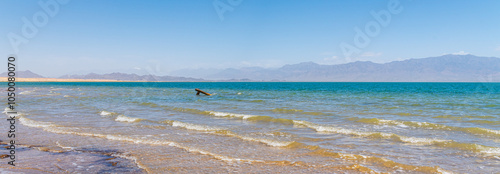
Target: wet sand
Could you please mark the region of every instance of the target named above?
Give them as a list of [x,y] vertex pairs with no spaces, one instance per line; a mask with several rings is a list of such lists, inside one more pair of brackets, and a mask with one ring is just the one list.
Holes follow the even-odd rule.
[[15,166],[8,165],[7,162],[10,161],[9,156],[6,155],[9,151],[5,142],[0,142],[0,157],[3,164],[0,167],[0,173],[20,172],[27,173],[106,173],[110,172],[125,173],[147,173],[138,167],[133,161],[119,157],[117,152],[111,152],[92,150],[79,151],[71,150],[57,150],[47,147],[32,145],[16,144],[16,159]]

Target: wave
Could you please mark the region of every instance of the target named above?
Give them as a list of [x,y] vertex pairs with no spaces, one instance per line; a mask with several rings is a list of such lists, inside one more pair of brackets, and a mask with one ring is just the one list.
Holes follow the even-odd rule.
[[239,114],[223,112],[210,111],[206,111],[202,114],[210,115],[218,117],[232,117],[239,118],[245,120],[259,122],[272,122],[284,124],[288,125],[292,125],[293,124],[293,120],[289,119],[277,118],[275,118],[268,116],[251,115],[247,114]]
[[23,125],[30,127],[43,128],[53,127],[56,125],[53,125],[53,124],[49,122],[35,121],[24,117],[20,117],[19,119]]
[[132,117],[128,117],[123,115],[119,115],[115,120],[116,121],[122,122],[126,122],[130,123],[142,121],[143,119]]
[[15,119],[21,118],[20,117],[25,115],[25,113],[15,110],[13,110],[8,107],[4,108],[4,111],[1,112],[5,114],[8,116],[9,116],[8,112],[14,112],[16,113],[16,117]]
[[5,110],[1,112],[4,113],[15,111],[11,109],[12,108],[7,107],[3,109]]
[[140,168],[144,170],[148,173],[153,173],[152,170],[147,167],[139,161],[136,157],[131,155],[117,154],[113,153],[115,154],[110,154],[110,155],[115,157],[122,158],[129,160],[134,161],[135,164]]
[[500,148],[481,145],[470,143],[462,143],[451,140],[444,140],[438,139],[410,137],[399,135],[393,133],[373,132],[366,132],[349,129],[317,124],[305,121],[288,119],[269,117],[271,116],[264,116],[223,112],[209,111],[204,111],[196,109],[163,106],[159,106],[169,109],[174,108],[174,110],[198,114],[209,115],[219,117],[224,117],[237,118],[250,121],[265,122],[272,122],[290,125],[302,126],[318,131],[316,132],[330,133],[334,133],[369,138],[380,139],[384,139],[415,145],[431,145],[441,147],[445,147],[480,153],[487,155],[495,155],[500,154]]
[[303,110],[295,109],[280,108],[276,108],[270,111],[273,111],[271,112],[282,113],[299,113],[304,112]]
[[386,139],[410,144],[419,145],[432,145],[440,147],[451,148],[481,153],[487,155],[496,155],[500,154],[500,148],[481,145],[470,143],[462,143],[451,140],[445,140],[425,138],[410,137],[399,135],[393,133],[371,132],[366,132],[348,129],[322,125],[309,122],[305,121],[294,121],[295,125],[304,126],[313,129],[319,132],[326,132],[343,134],[356,136],[363,137],[381,139]]
[[65,95],[62,97],[69,98],[79,98],[77,96]]
[[462,122],[466,122],[480,124],[499,125],[500,125],[500,121],[486,120],[464,120],[464,118],[472,119],[473,118],[493,119],[496,119],[496,117],[492,116],[458,116],[444,115],[440,115],[438,116],[434,116],[433,118],[447,119]]
[[[182,149],[192,153],[196,153],[210,156],[216,159],[227,162],[237,162],[256,163],[260,163],[281,165],[285,164],[295,166],[298,162],[282,161],[266,161],[262,160],[248,159],[236,158],[218,154],[204,150],[183,145],[179,143],[170,141],[162,140],[154,140],[139,138],[132,137],[120,135],[115,135],[92,133],[86,133],[64,130],[62,126],[56,125],[49,122],[44,122],[36,121],[23,117],[22,117],[21,123],[26,126],[39,128],[43,128],[44,131],[60,134],[69,134],[82,136],[103,138],[105,139],[119,141],[129,142],[137,144],[156,145],[165,145]],[[139,164],[136,159],[135,160],[137,164]]]
[[285,147],[295,142],[285,141],[279,141],[267,139],[260,138],[256,138],[245,136],[239,135],[229,130],[224,129],[220,128],[203,125],[194,124],[190,123],[186,123],[178,121],[167,120],[160,123],[163,123],[168,124],[174,127],[181,127],[189,130],[193,130],[207,132],[214,134],[222,135],[226,136],[235,137],[244,140],[248,141],[259,142],[270,146],[277,147]]
[[297,109],[280,108],[274,108],[276,109],[272,109],[271,111],[277,113],[292,114],[296,114],[313,115],[328,115],[328,114],[321,112],[304,112],[303,110]]
[[197,114],[204,115],[209,115],[219,117],[223,117],[238,118],[250,121],[256,121],[275,122],[289,125],[293,124],[293,121],[289,119],[274,118],[269,116],[250,115],[248,114],[240,114],[224,112],[210,111],[205,111],[197,109],[188,108],[176,107],[167,106],[163,105],[161,106],[154,103],[147,102],[139,103],[139,105],[140,105],[152,107],[160,107],[165,109],[170,110],[187,113]]
[[[284,161],[268,161],[252,159],[245,159],[232,157],[218,154],[208,151],[192,147],[182,145],[182,144],[175,142],[163,140],[155,140],[119,135],[115,135],[92,133],[77,132],[66,130],[61,126],[48,122],[35,121],[21,116],[20,120],[23,125],[30,127],[42,128],[45,131],[60,134],[68,134],[82,136],[103,138],[108,140],[128,142],[139,144],[143,144],[155,146],[159,145],[160,146],[164,145],[174,147],[185,150],[192,153],[196,153],[204,155],[207,155],[219,160],[232,163],[233,162],[259,163],[279,165],[299,166],[318,167],[315,165],[308,165],[303,162],[295,162],[283,160]],[[395,171],[401,169],[411,171],[417,171],[437,173],[445,173],[448,172],[438,167],[416,166],[398,163],[384,158],[360,155],[331,152],[326,149],[322,149],[316,146],[318,148],[308,148],[313,150],[310,154],[339,158],[348,161],[352,161],[362,163],[370,163],[379,165]],[[346,170],[363,171],[372,173],[376,172],[368,167],[361,166],[356,164],[348,166],[333,166],[332,168],[340,170]],[[123,156],[119,154],[115,154],[121,157],[134,160],[139,167],[149,171],[147,167],[138,162],[136,158],[128,156]],[[295,146],[306,146],[300,143],[294,143]]]
[[[69,134],[82,136],[93,137],[105,138],[109,139],[108,137],[109,135],[100,134],[76,132],[63,130],[63,126],[53,124],[53,123],[49,122],[45,122],[32,120],[24,117],[20,117],[21,124],[30,127],[41,128],[45,131],[60,134]],[[117,154],[109,154],[109,155],[126,159],[134,161],[134,162],[138,167],[147,171],[148,173],[151,170],[141,163],[134,157],[129,155]],[[56,145],[61,148],[64,149],[69,150],[73,150],[76,148],[61,145],[58,141],[56,141]]]
[[119,135],[106,135],[105,138],[110,140],[114,140],[132,142],[138,144],[159,145],[165,145],[178,148],[183,149],[189,152],[200,153],[198,154],[208,155],[220,160],[230,162],[265,162],[262,160],[242,159],[238,158],[234,158],[227,156],[217,154],[207,151],[182,145],[176,142],[167,141],[163,140],[154,140],[142,139],[130,137]]
[[401,169],[414,172],[435,173],[452,173],[450,172],[440,168],[437,166],[433,167],[425,166],[417,166],[398,163],[394,161],[383,158],[370,156],[350,154],[344,154],[335,152],[331,152],[325,149],[318,149],[308,154],[313,155],[318,155],[322,156],[340,158],[349,161],[362,161],[366,163],[367,162],[381,166],[383,166],[396,171],[401,172],[400,169]]
[[365,115],[390,115],[405,116],[424,116],[426,115],[422,115],[410,113],[401,112],[397,113],[385,113],[369,112],[359,112],[356,114]]
[[[178,121],[170,120],[165,120],[158,123],[171,125],[173,127],[179,127],[184,128],[190,130],[201,131],[205,132],[239,138],[243,140],[263,143],[270,146],[277,147],[285,147],[293,143],[288,141],[279,141],[267,139],[260,138],[256,138],[245,136],[239,135],[231,131],[221,128],[214,127],[203,125],[188,123]],[[245,119],[247,119],[255,115],[234,114],[219,112],[213,112],[209,111],[205,113],[207,113],[215,116],[232,117],[239,117]],[[127,122],[131,123],[136,122],[144,121],[155,122],[148,120],[131,117],[128,117],[123,115],[119,115],[114,121]],[[101,115],[111,115],[116,113],[109,112],[105,111],[101,111]],[[260,117],[259,115],[254,117]]]
[[256,115],[238,114],[222,112],[208,111],[206,112],[210,115],[212,115],[218,117],[235,117],[243,119],[248,119],[254,117],[259,117]]
[[166,145],[179,148],[186,150],[190,152],[196,152],[201,154],[208,155],[220,160],[232,162],[236,161],[249,162],[263,162],[260,160],[249,160],[245,159],[233,158],[225,156],[194,148],[183,146],[176,142],[167,141],[163,140],[153,140],[137,138],[120,135],[113,135],[93,133],[86,133],[64,130],[63,127],[49,122],[44,122],[32,120],[21,116],[20,120],[23,125],[30,127],[43,128],[45,131],[54,133],[63,134],[70,134],[82,136],[96,137],[103,138],[111,140],[125,141],[132,142],[138,144],[161,145]]
[[58,88],[50,87],[50,90],[53,91],[68,90],[65,88]]
[[61,145],[59,142],[59,141],[54,142],[56,143],[56,145],[62,149],[69,150],[73,150],[77,148],[74,147]]
[[32,91],[23,91],[18,94],[24,95],[28,95],[36,91],[34,90],[30,90]]
[[102,111],[100,113],[101,116],[108,116],[115,115],[118,114],[114,112]]
[[191,130],[201,131],[205,131],[209,132],[214,131],[220,131],[225,130],[225,129],[214,127],[202,125],[195,124],[182,122],[178,121],[166,120],[167,121],[162,121],[162,123],[165,123],[170,125],[174,127],[180,127]]
[[256,121],[275,122],[292,125],[293,124],[292,120],[288,119],[272,118],[274,117],[264,116],[255,115],[243,114],[238,114],[225,112],[209,111],[205,111],[197,109],[188,108],[176,107],[167,106],[163,105],[161,106],[154,103],[147,102],[139,103],[139,105],[140,105],[152,107],[160,107],[169,110],[181,112],[188,113],[203,115],[209,115],[211,116],[222,117],[239,118],[245,120],[252,121]]
[[[239,135],[231,131],[220,128],[212,127],[208,126],[182,122],[178,121],[167,120],[165,121],[161,121],[160,123],[168,124],[174,127],[181,127],[186,129],[199,131],[210,132],[210,133],[224,135],[239,138],[244,140],[258,142],[263,143],[270,146],[277,147],[284,147],[289,145],[294,142],[272,140],[260,138],[256,138],[245,136]],[[220,116],[239,117],[245,119],[247,119],[255,115],[233,114],[218,112],[207,112],[215,116]],[[123,115],[119,115],[115,120],[116,121],[133,123],[134,122],[139,122],[145,120],[140,118],[128,117]],[[110,115],[113,113],[105,111],[101,111],[101,115]],[[255,117],[260,117],[259,115]]]
[[429,129],[434,130],[457,131],[459,131],[475,135],[486,136],[491,136],[500,137],[500,131],[483,128],[475,127],[457,127],[438,124],[425,122],[407,121],[387,120],[375,118],[352,118],[351,120],[358,122],[370,124],[381,125],[392,125],[402,127],[409,127]]
[[500,154],[500,148],[487,146],[471,143],[462,143],[451,140],[445,140],[430,138],[421,138],[404,136],[392,133],[374,132],[367,132],[361,131],[318,124],[305,121],[288,119],[276,118],[268,116],[264,116],[244,114],[210,111],[204,111],[196,109],[165,106],[160,106],[153,103],[142,103],[142,105],[150,105],[167,109],[183,112],[221,117],[237,118],[250,121],[263,122],[271,122],[306,127],[314,130],[318,132],[329,133],[334,133],[376,139],[385,139],[397,142],[400,142],[413,145],[429,145],[446,148],[450,148],[478,153],[489,156],[490,155],[496,155]]
[[496,121],[484,120],[469,120],[465,121],[462,122],[466,122],[471,123],[482,124],[496,125],[500,125],[500,121]]
[[294,120],[294,125],[307,127],[308,128],[315,130],[318,132],[331,133],[335,133],[349,135],[372,138],[389,139],[391,139],[396,138],[403,142],[408,143],[422,145],[429,145],[433,143],[434,142],[440,142],[449,141],[447,140],[442,140],[423,138],[410,137],[402,136],[392,133],[372,132],[368,132],[360,131],[349,129],[323,125],[318,124],[305,121],[298,121]]

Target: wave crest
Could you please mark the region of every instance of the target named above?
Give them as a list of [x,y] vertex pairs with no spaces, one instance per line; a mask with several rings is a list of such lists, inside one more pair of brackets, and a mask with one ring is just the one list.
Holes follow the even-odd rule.
[[122,122],[126,122],[130,123],[139,122],[143,120],[143,119],[132,117],[128,117],[123,115],[119,115],[115,120],[116,121]]

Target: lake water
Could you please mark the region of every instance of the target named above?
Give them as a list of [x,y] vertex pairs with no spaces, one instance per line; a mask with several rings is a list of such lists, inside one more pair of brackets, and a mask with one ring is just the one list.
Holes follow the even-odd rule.
[[[120,82],[98,83],[91,82],[45,83],[24,82],[18,83],[17,110],[20,114],[18,129],[18,144],[41,148],[50,153],[46,160],[56,161],[52,163],[40,163],[19,154],[17,158],[21,167],[38,169],[50,172],[59,172],[63,169],[70,172],[193,173],[225,173],[229,172],[252,173],[362,173],[366,172],[415,173],[494,173],[500,170],[500,83],[308,83],[206,82],[178,83]],[[73,162],[58,160],[54,154],[66,154],[82,158]],[[123,159],[112,165],[104,164],[103,154]],[[196,95],[195,87],[212,94],[212,96]],[[1,125],[7,129],[6,123]]]

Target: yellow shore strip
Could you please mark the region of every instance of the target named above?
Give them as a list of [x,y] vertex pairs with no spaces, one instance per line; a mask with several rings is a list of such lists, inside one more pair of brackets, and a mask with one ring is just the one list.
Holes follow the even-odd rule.
[[[18,82],[128,82],[130,81],[118,80],[100,79],[69,79],[51,78],[16,78],[15,81]],[[7,77],[0,77],[0,82],[6,82],[8,81]]]

